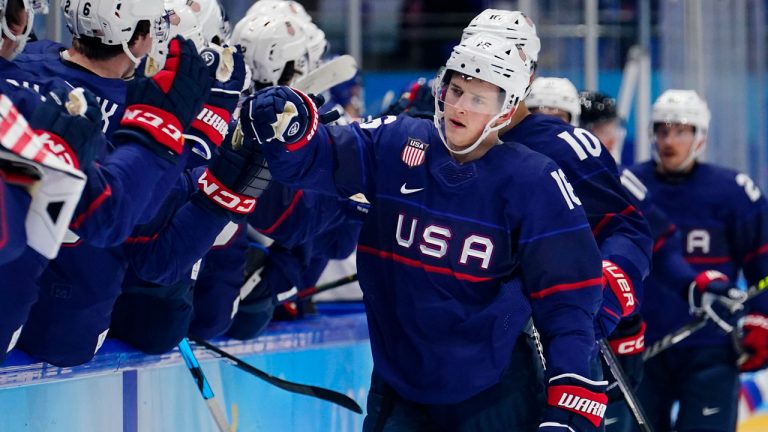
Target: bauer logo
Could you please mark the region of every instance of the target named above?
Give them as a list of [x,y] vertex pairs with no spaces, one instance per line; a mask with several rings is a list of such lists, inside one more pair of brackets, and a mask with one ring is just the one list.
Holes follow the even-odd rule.
[[409,138],[401,154],[401,159],[410,169],[421,165],[425,162],[426,151],[429,145],[419,140],[413,138]]

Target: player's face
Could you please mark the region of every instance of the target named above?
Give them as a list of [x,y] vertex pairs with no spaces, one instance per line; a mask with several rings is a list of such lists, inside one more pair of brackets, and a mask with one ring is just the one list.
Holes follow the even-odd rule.
[[[26,29],[28,21],[28,14],[22,10],[17,20],[18,24],[9,24],[9,29],[14,36],[19,36],[23,35]],[[10,59],[18,45],[19,41],[14,41],[5,36],[2,37],[3,42],[2,49],[0,49],[0,56],[6,59]]]
[[677,170],[683,163],[690,154],[695,138],[695,130],[693,126],[689,125],[677,124],[659,123],[654,126],[654,133],[662,170],[669,172]]
[[473,145],[481,135],[485,127],[492,118],[499,114],[500,108],[500,89],[494,85],[479,79],[468,77],[455,73],[449,83],[444,97],[445,107],[445,132],[446,140],[453,146],[457,148],[463,148]]

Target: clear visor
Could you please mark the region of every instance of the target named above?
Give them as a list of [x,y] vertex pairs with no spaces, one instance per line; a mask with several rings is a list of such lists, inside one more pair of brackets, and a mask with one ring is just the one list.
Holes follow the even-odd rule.
[[447,69],[443,78],[438,84],[435,93],[441,111],[445,112],[447,117],[451,118],[452,114],[459,115],[463,113],[471,113],[495,116],[501,113],[506,97],[505,91],[495,85],[481,79]]
[[171,36],[171,27],[174,23],[175,19],[178,26],[178,18],[172,10],[167,10],[164,14],[153,21],[151,33],[152,39],[152,47],[146,59],[145,71],[145,75],[149,77],[153,76],[164,67],[168,53]]

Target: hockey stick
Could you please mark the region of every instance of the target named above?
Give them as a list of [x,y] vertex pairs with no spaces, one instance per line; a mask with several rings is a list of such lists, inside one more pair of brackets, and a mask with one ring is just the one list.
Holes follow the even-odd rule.
[[315,386],[291,382],[273,376],[226,352],[214,345],[204,340],[195,338],[190,338],[194,343],[216,354],[220,357],[231,362],[235,366],[277,387],[292,393],[301,394],[313,397],[333,403],[360,414],[363,412],[360,406],[352,399],[345,395],[335,391]]
[[321,285],[307,288],[298,292],[296,296],[298,301],[304,301],[318,294],[343,286],[358,280],[358,275],[355,273]]
[[[652,345],[646,348],[643,354],[643,360],[647,361],[669,348],[675,345],[706,326],[711,319],[705,315],[695,319],[684,326],[668,334],[661,339],[657,341]],[[768,277],[765,277],[756,284],[748,288],[747,295],[742,304],[763,293],[768,287]]]
[[197,385],[198,388],[207,405],[220,432],[230,432],[230,428],[225,414],[221,406],[215,398],[215,396],[196,358],[187,338],[184,338],[178,345],[179,350],[184,361]]
[[297,81],[291,86],[305,93],[319,94],[335,86],[353,78],[358,70],[355,59],[350,55],[342,55],[331,60],[323,64]]
[[641,431],[646,432],[652,432],[652,429],[635,393],[627,381],[623,370],[606,339],[600,339],[598,342],[602,356],[615,379],[619,388],[624,396],[625,400],[637,423]]

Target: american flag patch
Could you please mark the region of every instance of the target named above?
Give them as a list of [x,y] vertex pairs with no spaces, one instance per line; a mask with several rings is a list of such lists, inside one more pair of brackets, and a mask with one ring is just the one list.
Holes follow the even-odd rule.
[[426,151],[429,146],[430,145],[413,138],[409,138],[401,154],[402,161],[410,168],[416,167],[421,165],[425,162]]

